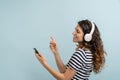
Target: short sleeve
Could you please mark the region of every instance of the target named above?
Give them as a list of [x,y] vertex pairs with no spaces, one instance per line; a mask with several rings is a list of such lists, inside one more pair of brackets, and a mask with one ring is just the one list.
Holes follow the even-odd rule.
[[80,51],[75,51],[77,52],[74,52],[69,61],[67,64],[68,67],[70,67],[76,71],[79,71],[81,67],[82,68],[85,64],[84,60],[84,56],[81,54],[84,54]]

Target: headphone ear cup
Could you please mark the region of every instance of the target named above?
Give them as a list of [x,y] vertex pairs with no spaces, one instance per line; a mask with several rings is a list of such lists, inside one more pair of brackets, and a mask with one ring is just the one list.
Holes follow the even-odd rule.
[[92,35],[90,34],[85,34],[84,39],[84,40],[88,42],[91,41],[92,37]]

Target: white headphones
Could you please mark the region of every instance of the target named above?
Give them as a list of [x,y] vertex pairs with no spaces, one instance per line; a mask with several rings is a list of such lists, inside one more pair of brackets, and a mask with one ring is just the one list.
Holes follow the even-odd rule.
[[84,39],[85,41],[90,42],[92,39],[92,35],[94,31],[95,27],[93,22],[91,22],[92,26],[92,28],[90,32],[90,33],[85,34]]

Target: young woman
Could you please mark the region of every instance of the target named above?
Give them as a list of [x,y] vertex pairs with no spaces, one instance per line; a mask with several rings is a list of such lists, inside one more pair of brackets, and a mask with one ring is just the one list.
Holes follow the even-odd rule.
[[83,21],[79,21],[77,26],[76,26],[74,31],[73,34],[73,42],[78,43],[77,47],[75,51],[71,57],[67,64],[64,64],[60,57],[58,49],[58,46],[55,40],[51,37],[50,46],[50,48],[54,55],[59,72],[58,72],[51,67],[50,67],[45,58],[42,54],[42,53],[39,52],[39,54],[35,54],[40,63],[54,76],[57,80],[89,80],[89,77],[92,71],[96,72],[94,73],[99,73],[102,69],[104,65],[105,61],[105,52],[103,48],[103,44],[100,35],[100,33],[95,23],[92,22],[88,20],[81,20]]

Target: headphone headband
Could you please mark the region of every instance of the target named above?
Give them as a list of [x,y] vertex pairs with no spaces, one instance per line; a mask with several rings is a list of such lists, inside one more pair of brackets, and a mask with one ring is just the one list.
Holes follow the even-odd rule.
[[92,35],[94,31],[95,27],[94,23],[92,22],[91,21],[92,26],[90,34]]

